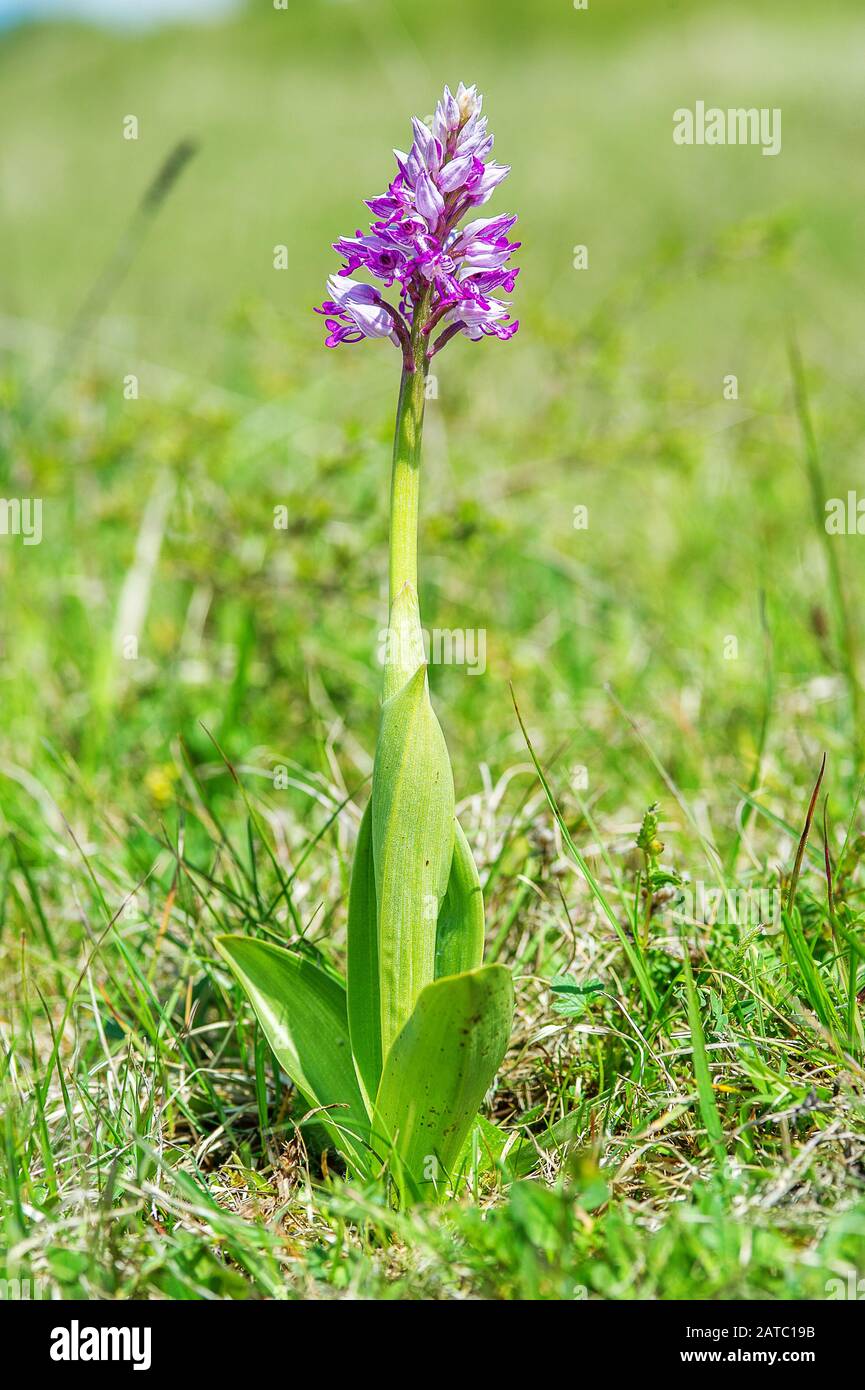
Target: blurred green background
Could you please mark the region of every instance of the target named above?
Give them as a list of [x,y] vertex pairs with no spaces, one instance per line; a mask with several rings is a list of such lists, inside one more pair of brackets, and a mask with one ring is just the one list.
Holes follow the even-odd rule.
[[[427,114],[445,82],[478,82],[497,138],[496,155],[513,169],[489,209],[518,211],[522,271],[514,298],[522,330],[510,344],[456,342],[438,361],[438,399],[429,405],[423,494],[422,601],[427,627],[486,629],[488,669],[482,678],[445,666],[433,678],[463,792],[477,790],[481,762],[499,771],[525,756],[506,685],[512,678],[545,754],[588,766],[592,792],[609,787],[610,807],[637,795],[648,767],[602,687],[609,680],[685,786],[709,790],[728,829],[738,786],[749,776],[765,701],[766,660],[757,593],[765,590],[776,682],[766,775],[782,785],[802,760],[808,782],[816,748],[835,744],[851,777],[849,710],[790,389],[786,337],[794,330],[805,360],[829,496],[843,496],[862,479],[861,53],[865,22],[856,4],[591,3],[439,0],[310,0],[281,11],[260,0],[215,23],[112,32],[69,22],[11,28],[0,37],[1,218],[4,494],[44,498],[43,544],[0,546],[3,723],[8,757],[48,778],[68,755],[89,783],[138,808],[144,775],[158,803],[171,794],[160,774],[179,731],[202,759],[212,754],[202,719],[230,753],[265,771],[282,757],[359,782],[368,770],[376,719],[378,629],[383,626],[387,475],[399,363],[383,343],[327,352],[314,305],[337,261],[329,243],[364,222],[362,199],[384,189],[412,113]],[[169,149],[184,137],[200,148],[159,212],[99,322],[73,352],[63,338]],[[773,159],[754,148],[678,148],[672,141],[672,111],[701,99],[710,105],[782,108],[783,152]],[[851,609],[862,608],[861,537],[835,540]],[[118,642],[130,610],[136,615],[139,659],[126,661]],[[723,377],[738,376],[738,401],[723,400]],[[121,138],[126,115],[139,118],[139,139]],[[588,270],[573,269],[575,245],[588,246]],[[589,507],[589,529],[573,529],[577,505]],[[274,246],[287,246],[287,270],[273,269]],[[139,399],[124,399],[126,375],[138,376]],[[273,529],[275,506],[288,507],[288,529]]]

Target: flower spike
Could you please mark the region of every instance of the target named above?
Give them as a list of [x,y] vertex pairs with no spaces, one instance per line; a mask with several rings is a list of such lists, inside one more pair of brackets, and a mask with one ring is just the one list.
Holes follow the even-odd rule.
[[[427,361],[459,332],[475,342],[483,337],[511,338],[520,325],[510,318],[508,301],[493,296],[496,290],[512,293],[519,270],[508,262],[521,243],[507,239],[516,216],[480,218],[459,227],[469,210],[485,204],[508,173],[510,167],[487,161],[493,145],[477,88],[460,83],[454,95],[446,86],[429,127],[417,117],[412,119],[413,140],[409,152],[395,151],[398,172],[385,193],[366,201],[375,219],[366,235],[360,230],[333,243],[344,264],[328,281],[329,298],[316,310],[325,316],[328,348],[370,337],[385,337],[401,348],[406,371],[415,371],[412,337],[428,342]],[[361,269],[387,289],[397,287],[399,308],[387,301],[376,286],[350,278]],[[442,330],[434,341],[429,337],[433,327],[440,325]]]

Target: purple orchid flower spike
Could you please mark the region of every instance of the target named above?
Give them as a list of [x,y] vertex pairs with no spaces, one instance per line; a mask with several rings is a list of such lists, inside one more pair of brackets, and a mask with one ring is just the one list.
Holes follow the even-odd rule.
[[[460,83],[454,95],[446,86],[430,128],[417,118],[412,119],[413,140],[408,154],[395,150],[398,172],[385,193],[366,202],[375,218],[367,235],[358,229],[353,237],[340,238],[333,246],[346,263],[328,282],[329,298],[315,311],[325,315],[328,348],[370,337],[386,337],[401,348],[406,373],[422,368],[458,332],[475,341],[488,336],[510,339],[520,323],[510,318],[508,301],[495,297],[496,290],[511,294],[519,270],[507,263],[520,244],[507,239],[516,216],[481,217],[459,228],[468,211],[486,203],[510,169],[488,160],[493,144],[477,89]],[[388,290],[396,288],[397,306],[385,299],[378,287],[351,278],[358,269],[366,272]]]

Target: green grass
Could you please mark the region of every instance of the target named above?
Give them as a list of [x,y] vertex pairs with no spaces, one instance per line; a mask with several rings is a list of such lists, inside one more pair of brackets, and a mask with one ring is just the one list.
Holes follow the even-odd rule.
[[[0,37],[0,107],[9,208],[0,231],[0,496],[43,498],[42,545],[0,536],[0,974],[2,1262],[9,1277],[42,1278],[63,1297],[824,1298],[828,1279],[865,1272],[865,1055],[860,693],[864,584],[860,536],[826,536],[822,505],[862,485],[861,262],[854,58],[862,24],[853,5],[657,8],[622,3],[612,14],[482,3],[457,27],[455,0],[427,12],[407,3],[318,4],[189,33],[162,31],[131,40],[54,26]],[[443,1208],[390,1212],[379,1191],[346,1184],[279,1073],[212,943],[219,932],[254,932],[342,967],[349,863],[371,770],[384,624],[388,461],[399,365],[382,344],[328,355],[311,306],[335,262],[328,243],[356,225],[362,198],[380,190],[409,118],[461,75],[485,88],[499,155],[514,171],[492,207],[521,213],[520,335],[509,345],[451,346],[428,415],[422,499],[422,607],[427,627],[485,629],[486,673],[439,665],[430,676],[488,906],[487,958],[512,968],[519,1002],[512,1044],[485,1108],[508,1135],[500,1165],[472,1175],[472,1196]],[[70,355],[62,338],[169,147],[186,135],[201,142],[90,336]],[[783,107],[784,151],[676,149],[671,110],[697,100]],[[790,879],[823,753],[827,766],[796,885]],[[644,815],[657,801],[659,850],[636,848]],[[141,115],[141,141],[119,139],[126,113]],[[270,269],[274,244],[289,245],[289,270]],[[571,269],[576,243],[589,245],[589,271]],[[123,399],[126,374],[139,375],[139,400]],[[733,372],[740,398],[724,401],[721,380]]]

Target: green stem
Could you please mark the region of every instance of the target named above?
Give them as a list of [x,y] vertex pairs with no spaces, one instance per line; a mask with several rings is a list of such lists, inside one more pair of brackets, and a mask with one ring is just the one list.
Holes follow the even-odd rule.
[[431,291],[416,305],[412,334],[413,372],[403,368],[396,419],[391,486],[389,581],[391,607],[401,588],[407,583],[417,590],[417,546],[420,461],[427,371],[426,340],[420,331],[427,318]]

